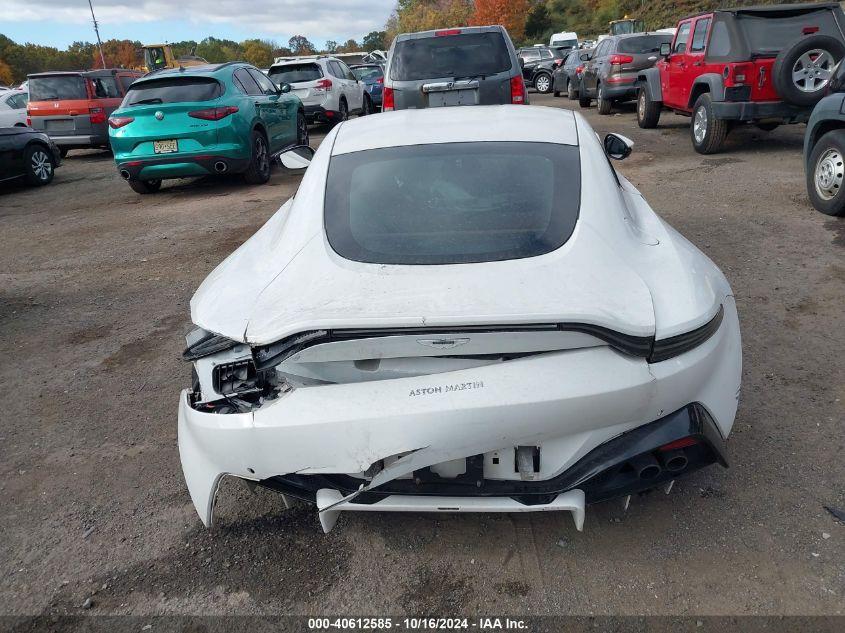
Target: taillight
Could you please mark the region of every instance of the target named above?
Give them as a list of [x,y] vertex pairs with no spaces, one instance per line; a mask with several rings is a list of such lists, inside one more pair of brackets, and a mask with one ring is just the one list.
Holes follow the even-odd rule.
[[661,446],[660,446],[658,450],[663,451],[671,451],[689,447],[698,444],[698,440],[694,437],[688,436]]
[[394,92],[392,88],[388,87],[384,87],[383,91],[382,100],[382,111],[393,111],[395,107],[394,100]]
[[723,74],[726,86],[743,85],[747,79],[753,72],[753,65],[748,63],[737,63],[735,64],[730,64],[725,67]]
[[623,55],[615,54],[610,56],[609,60],[610,64],[615,65],[619,65],[631,63],[635,60],[631,55]]
[[443,30],[435,31],[435,37],[447,36],[460,35],[462,31],[459,29],[447,29]]
[[106,119],[106,115],[103,108],[91,108],[89,111],[89,119],[92,124],[100,124],[105,123]]
[[108,120],[109,126],[114,129],[117,129],[129,124],[135,120],[134,117],[111,116]]
[[584,65],[578,65],[575,71],[576,75],[580,75],[583,71],[584,69]]
[[380,77],[376,79],[376,83],[381,84],[385,83],[384,82],[384,78],[382,77]]
[[511,96],[511,104],[524,104],[526,93],[525,86],[521,75],[518,75],[511,78],[510,82]]
[[238,112],[238,107],[234,106],[223,106],[188,112],[188,116],[204,120],[217,121],[237,112]]
[[697,347],[705,342],[719,330],[724,314],[724,308],[721,306],[713,318],[702,326],[694,330],[668,338],[654,341],[648,361],[654,363],[665,361],[685,353]]
[[315,87],[315,91],[324,91],[328,92],[332,90],[333,82],[329,79],[325,78],[318,81]]
[[27,108],[26,124],[28,127],[32,127],[31,114],[29,110],[29,108]]
[[556,59],[554,62],[554,63],[556,67],[560,67],[563,64],[564,60],[562,59]]

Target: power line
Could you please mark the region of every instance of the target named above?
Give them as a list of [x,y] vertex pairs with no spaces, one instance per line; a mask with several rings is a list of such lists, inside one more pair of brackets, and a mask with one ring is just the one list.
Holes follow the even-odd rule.
[[96,36],[102,64],[104,70],[106,67],[105,60],[98,28],[98,23],[94,14],[92,0],[88,0],[89,5],[91,12],[93,23],[94,28]]

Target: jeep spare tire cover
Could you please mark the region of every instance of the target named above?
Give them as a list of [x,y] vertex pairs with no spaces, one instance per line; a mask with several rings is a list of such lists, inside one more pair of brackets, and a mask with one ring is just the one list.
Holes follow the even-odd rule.
[[772,72],[774,85],[779,95],[785,102],[798,106],[813,106],[825,95],[825,89],[829,83],[835,66],[845,55],[845,44],[836,38],[823,35],[814,35],[800,39],[780,52],[774,63]]

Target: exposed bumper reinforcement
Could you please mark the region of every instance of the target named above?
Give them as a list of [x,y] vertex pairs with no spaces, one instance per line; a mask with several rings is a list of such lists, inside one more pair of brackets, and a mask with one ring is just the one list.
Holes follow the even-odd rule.
[[316,498],[320,521],[325,534],[333,528],[341,512],[355,511],[362,512],[452,512],[456,513],[477,512],[522,512],[571,511],[577,531],[583,531],[585,515],[585,493],[580,490],[572,490],[558,495],[547,504],[537,505],[526,505],[508,497],[457,497],[394,495],[384,498],[373,504],[360,504],[350,500],[345,500],[339,491],[331,489],[319,489]]

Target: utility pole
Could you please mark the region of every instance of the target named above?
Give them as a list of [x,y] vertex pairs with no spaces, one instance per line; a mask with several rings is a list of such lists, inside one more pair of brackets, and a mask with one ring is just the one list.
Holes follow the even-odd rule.
[[98,23],[94,14],[92,0],[88,0],[93,22],[93,24],[96,36],[102,64],[104,70],[106,67],[106,65],[99,33],[98,28]]

